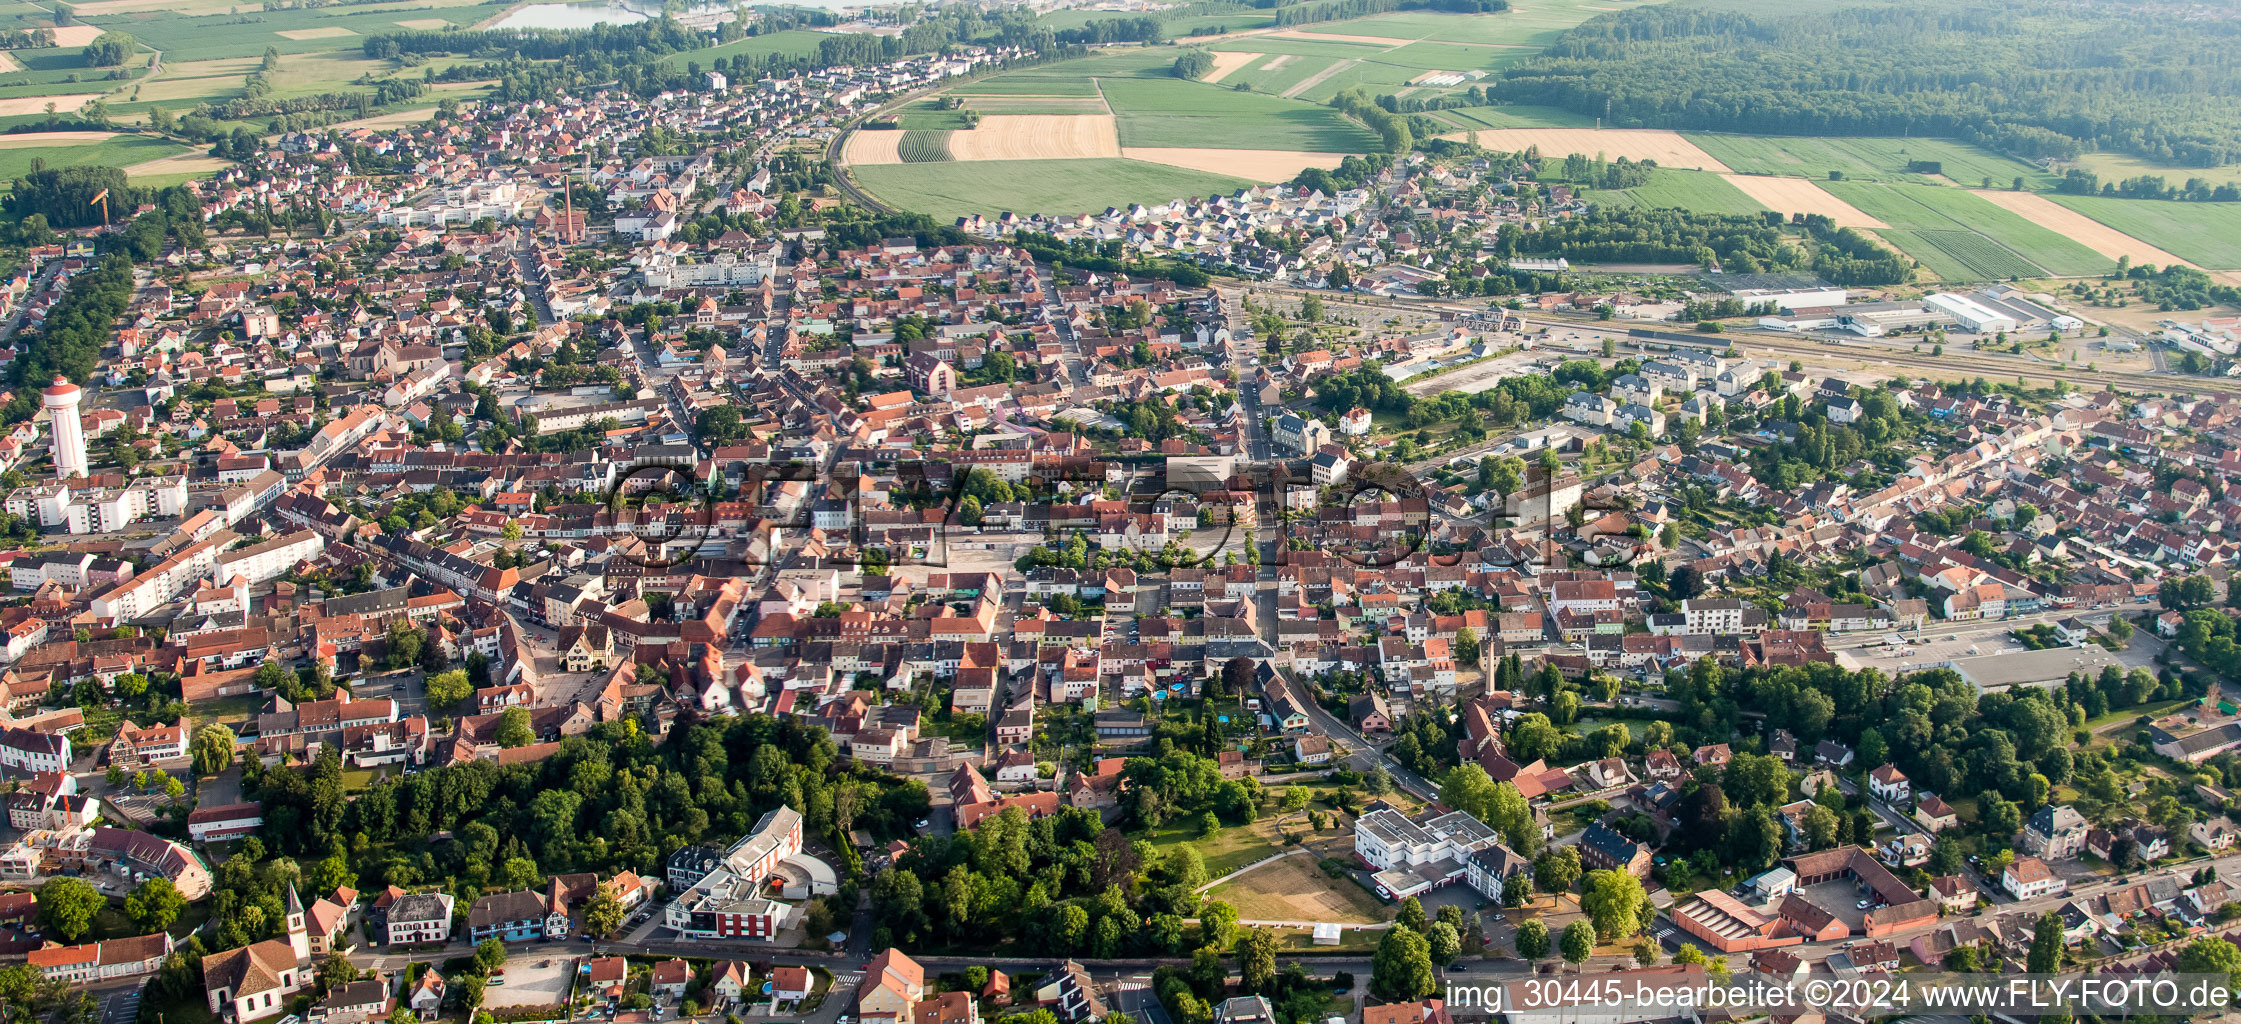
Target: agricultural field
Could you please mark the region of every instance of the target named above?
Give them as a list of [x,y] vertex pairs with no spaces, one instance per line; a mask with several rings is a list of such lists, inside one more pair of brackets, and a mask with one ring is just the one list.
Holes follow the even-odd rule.
[[1680,208],[1696,212],[1716,214],[1748,214],[1764,212],[1767,208],[1718,174],[1709,172],[1658,168],[1644,186],[1622,190],[1593,190],[1588,196],[1595,203],[1646,208]]
[[[139,114],[157,105],[177,113],[190,109],[197,104],[239,98],[243,93],[246,76],[260,68],[261,57],[241,57],[200,61],[167,62],[161,76],[125,89],[110,101],[111,109],[121,115]],[[271,76],[275,100],[355,89],[353,84],[368,75],[380,78],[401,74],[391,62],[364,57],[357,49],[347,51],[282,55],[279,73]]]
[[924,163],[945,162],[953,159],[948,144],[949,132],[935,131],[907,130],[902,132],[897,149],[897,157],[904,163]]
[[991,215],[1009,210],[1060,214],[1098,212],[1111,205],[1166,202],[1180,197],[1230,193],[1254,184],[1244,179],[1126,159],[1102,159],[856,166],[850,169],[861,187],[894,206],[947,218],[977,213]]
[[1759,175],[1723,174],[1722,179],[1766,208],[1787,214],[1816,214],[1828,217],[1840,227],[1885,228],[1890,225],[1842,201],[1821,188],[1815,182],[1805,179]]
[[2147,242],[2204,268],[2222,270],[2241,268],[2241,204],[2162,201],[2054,195],[2047,198],[2131,237]]
[[110,166],[125,167],[191,152],[186,146],[159,138],[131,135],[116,135],[100,138],[100,132],[52,133],[68,139],[42,139],[39,135],[17,136],[0,135],[0,179],[11,179],[30,173],[35,159],[49,167],[84,166]]
[[232,4],[211,12],[206,5],[189,3],[122,11],[100,16],[81,11],[83,16],[106,29],[129,33],[139,40],[162,48],[166,62],[259,56],[270,46],[284,54],[343,51],[358,52],[363,37],[404,30],[403,22],[423,23],[437,17],[451,24],[470,25],[501,13],[510,5],[500,0],[473,5],[444,4],[439,0],[421,0],[415,3],[362,5],[268,11]]
[[1974,187],[1988,180],[1998,187],[2006,187],[2019,175],[2029,184],[2044,182],[2049,177],[2040,169],[1977,147],[1942,139],[1764,137],[1687,133],[1688,140],[1740,173],[1801,176],[1818,180],[1827,179],[1831,171],[1841,172],[1846,180],[1895,181],[1938,184],[1940,178],[1906,171],[1909,161],[1934,161],[1941,165],[1943,179]]
[[933,99],[914,101],[898,109],[895,114],[901,128],[907,131],[944,131],[962,129],[969,126],[969,121],[962,110],[945,110],[938,107]]
[[1560,108],[1518,105],[1499,107],[1470,107],[1450,108],[1432,112],[1428,115],[1449,123],[1462,130],[1540,128],[1593,128],[1593,119]]
[[1388,13],[1349,21],[1320,23],[1298,26],[1298,31],[1318,35],[1343,35],[1404,40],[1435,39],[1454,42],[1499,43],[1534,48],[1549,46],[1565,31],[1589,19],[1621,8],[1646,5],[1626,0],[1587,4],[1574,0],[1530,0],[1509,11],[1480,15],[1459,15],[1420,11]]
[[1366,153],[1379,145],[1375,136],[1335,110],[1311,104],[1168,78],[1164,79],[1104,79],[1100,84],[1107,103],[1117,114],[1120,144],[1128,147],[1219,148],[1258,149],[1332,153]]
[[2187,262],[2171,253],[2125,234],[2036,193],[1995,190],[1977,192],[1981,197],[2037,224],[2071,239],[2111,259],[2128,258],[2132,264],[2162,267]]
[[1728,168],[1675,132],[1644,130],[1541,129],[1490,129],[1443,138],[1467,137],[1479,146],[1501,152],[1524,152],[1535,149],[1544,157],[1560,157],[1576,154],[1612,159],[1653,160],[1661,167],[1726,172]]
[[2113,268],[2113,261],[2089,248],[1960,188],[1828,181],[1824,186],[1831,194],[1892,227],[1877,233],[1944,279],[1965,281],[2045,276],[2074,276],[2104,273]]

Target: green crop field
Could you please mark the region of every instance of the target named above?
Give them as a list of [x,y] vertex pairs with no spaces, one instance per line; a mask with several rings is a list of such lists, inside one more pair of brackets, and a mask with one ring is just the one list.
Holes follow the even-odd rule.
[[1709,154],[1737,172],[1797,176],[1826,180],[1830,171],[1841,171],[1847,179],[1883,181],[1936,182],[1936,178],[1906,171],[1909,161],[1939,162],[1944,178],[1975,188],[1988,179],[1997,187],[2007,187],[2016,176],[2024,177],[2029,184],[2045,181],[2049,177],[2037,168],[1971,145],[1940,139],[1774,137],[1692,134],[1685,136]]
[[862,187],[892,205],[944,218],[1014,211],[1058,214],[1099,212],[1109,206],[1137,203],[1160,203],[1183,197],[1230,193],[1253,184],[1241,179],[1126,159],[1002,161],[856,167],[851,170]]
[[[1374,94],[1384,94],[1408,87],[1410,82],[1431,72],[1496,71],[1527,56],[1530,51],[1512,48],[1436,42],[1420,42],[1386,50],[1354,63],[1298,94],[1298,98],[1323,103],[1349,88],[1360,86]],[[1417,100],[1461,91],[1479,83],[1467,81],[1445,87],[1416,87],[1409,95]]]
[[1433,112],[1430,116],[1454,125],[1459,130],[1533,128],[1570,128],[1593,127],[1594,122],[1592,118],[1554,107],[1518,105],[1499,107],[1467,107],[1451,108]]
[[962,110],[945,110],[937,108],[934,100],[916,100],[896,112],[901,128],[911,130],[946,131],[968,128],[969,124]]
[[1118,114],[1118,130],[1122,146],[1292,150],[1305,152],[1366,153],[1378,145],[1376,137],[1332,108],[1253,93],[1239,93],[1216,86],[1170,79],[1162,80],[1107,79],[1100,82],[1108,105]]
[[904,163],[930,163],[947,162],[952,159],[948,146],[948,131],[907,130],[903,134],[898,147],[898,154]]
[[1094,97],[1099,93],[1095,78],[1014,72],[954,87],[950,92],[960,96],[1032,96],[1036,95]]
[[1368,43],[1345,40],[1318,40],[1257,36],[1233,39],[1206,45],[1207,49],[1217,51],[1238,51],[1274,54],[1291,54],[1303,57],[1345,58],[1365,58],[1397,47],[1406,41],[1396,39],[1389,44]]
[[[45,167],[88,166],[127,166],[188,152],[190,147],[153,137],[129,135],[121,135],[96,143],[83,145],[0,148],[0,179],[12,179],[30,173],[35,161],[42,161]],[[0,145],[4,145],[5,136],[0,136]]]
[[330,7],[263,11],[243,4],[234,8],[240,14],[193,14],[164,10],[142,10],[83,18],[106,29],[128,33],[147,44],[163,49],[166,63],[261,55],[269,46],[284,54],[358,50],[366,36],[407,31],[399,22],[438,18],[454,24],[472,24],[501,13],[510,5],[504,0],[470,6],[435,4]]
[[1497,43],[1541,47],[1553,43],[1563,32],[1591,18],[1611,12],[1594,8],[1623,8],[1648,5],[1627,0],[1599,0],[1591,5],[1581,0],[1529,0],[1514,10],[1484,15],[1464,15],[1422,11],[1388,13],[1354,20],[1301,25],[1299,30],[1311,33],[1385,37],[1410,40],[1427,39],[1454,42]]
[[[1105,114],[1110,113],[1100,96],[1075,97],[991,96],[967,98],[967,109],[985,115],[1084,114]],[[906,116],[904,128],[930,128],[934,127],[963,128],[965,124],[941,125],[911,123]],[[962,111],[945,112],[962,122]]]
[[1957,280],[1978,280],[2040,275],[2071,276],[2104,273],[2113,268],[2113,261],[2063,236],[2035,224],[1965,190],[1950,187],[1824,181],[1823,186],[1834,196],[1891,225],[1894,230],[1878,232],[1942,277]]
[[2216,269],[2241,269],[2241,204],[2186,202],[2050,195],[2052,200],[2119,231],[2149,243],[2200,266]]
[[[1232,32],[1274,26],[1274,16],[1264,13],[1239,13],[1202,15],[1162,20],[1161,27],[1168,38],[1178,41],[1188,42],[1198,38],[1191,35],[1194,31],[1226,29]],[[1142,17],[1142,12],[1129,11],[1090,10],[1081,8],[1062,8],[1041,14],[1037,20],[1040,25],[1061,31],[1083,27],[1093,22]]]
[[1272,54],[1268,57],[1257,58],[1246,68],[1232,72],[1220,80],[1219,87],[1230,90],[1242,85],[1256,92],[1281,95],[1303,82],[1323,73],[1334,65],[1344,63],[1340,58],[1286,54]]
[[1168,47],[1114,49],[1079,59],[1034,66],[954,86],[947,92],[961,96],[1097,96],[1099,78],[1137,78],[1174,80],[1170,69],[1179,50]]
[[1653,172],[1649,183],[1637,188],[1620,190],[1595,190],[1589,193],[1588,199],[1597,203],[1646,208],[1676,207],[1696,212],[1718,214],[1750,214],[1765,211],[1765,207],[1715,173],[1661,168]]

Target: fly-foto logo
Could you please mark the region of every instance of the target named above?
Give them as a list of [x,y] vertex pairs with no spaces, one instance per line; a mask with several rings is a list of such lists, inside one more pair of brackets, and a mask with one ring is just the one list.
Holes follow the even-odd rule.
[[1135,462],[1068,460],[1019,466],[1000,474],[981,465],[907,461],[896,465],[892,483],[874,487],[861,472],[835,476],[808,462],[749,465],[702,479],[688,466],[671,463],[634,464],[619,473],[603,504],[618,557],[651,570],[670,570],[704,557],[755,566],[816,537],[826,566],[911,564],[946,569],[961,551],[1024,553],[1038,545],[1067,545],[1080,538],[1102,549],[1143,555],[1168,568],[1208,567],[1258,556],[1265,567],[1295,564],[1294,552],[1313,552],[1370,570],[1420,561],[1438,567],[1562,568],[1577,559],[1603,569],[1632,563],[1643,545],[1601,521],[1628,508],[1583,489],[1578,480],[1535,470],[1511,497],[1489,492],[1492,539],[1473,538],[1478,519],[1450,493],[1432,491],[1398,463],[1359,463],[1339,477],[1318,479],[1311,463],[1305,476],[1286,460],[1244,463],[1176,459]]

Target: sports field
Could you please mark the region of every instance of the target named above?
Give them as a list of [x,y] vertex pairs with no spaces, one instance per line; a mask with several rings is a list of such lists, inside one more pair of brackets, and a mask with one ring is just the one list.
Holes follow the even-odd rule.
[[1647,208],[1679,208],[1697,212],[1716,214],[1747,214],[1763,212],[1768,208],[1719,175],[1711,172],[1659,168],[1653,172],[1648,183],[1636,188],[1620,190],[1594,190],[1589,195],[1594,202]]
[[1731,168],[1742,173],[1798,176],[1826,181],[1830,171],[1841,172],[1846,180],[1936,182],[1938,178],[1905,170],[1911,161],[1939,163],[1943,178],[1974,187],[1988,179],[1997,187],[2007,187],[2017,175],[2032,184],[2048,177],[2037,168],[1973,146],[1942,139],[1764,137],[1687,133],[1687,139]]
[[1244,179],[1126,159],[986,162],[952,162],[853,167],[852,172],[863,188],[892,205],[945,218],[1010,211],[1061,214],[1100,212],[1109,206],[1140,202],[1154,205],[1183,197],[1227,194],[1255,184]]
[[1945,279],[1968,281],[2040,276],[2075,276],[2106,273],[2114,261],[2081,244],[1962,189],[1936,186],[1832,182],[1823,184],[1830,193],[1892,226],[1877,233]]
[[2241,204],[2162,201],[2052,195],[2050,200],[2128,235],[2158,247],[2205,268],[2224,270],[2241,268]]

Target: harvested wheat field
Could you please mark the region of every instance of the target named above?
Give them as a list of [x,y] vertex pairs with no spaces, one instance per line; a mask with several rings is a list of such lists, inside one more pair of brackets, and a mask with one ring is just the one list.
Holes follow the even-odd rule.
[[898,130],[859,130],[850,135],[843,148],[843,161],[853,166],[899,164],[903,162],[899,150],[905,132]]
[[1121,150],[1120,155],[1131,159],[1267,182],[1288,181],[1307,168],[1335,169],[1344,158],[1345,154],[1286,151],[1189,148],[1129,147]]
[[442,30],[449,27],[452,23],[444,19],[438,18],[418,18],[396,21],[395,24],[408,29],[419,30]]
[[44,113],[49,103],[54,104],[55,111],[63,113],[74,112],[93,99],[99,98],[102,94],[72,94],[68,95],[30,96],[0,99],[0,117],[29,115]]
[[[1471,134],[1479,145],[1496,151],[1519,152],[1536,147],[1544,157],[1563,157],[1574,153],[1611,159],[1654,160],[1660,167],[1728,172],[1729,168],[1675,132],[1647,130],[1541,129],[1482,130]],[[1464,138],[1460,133],[1446,138]]]
[[0,51],[0,73],[24,70],[21,64],[5,51]]
[[51,29],[57,47],[84,46],[100,36],[105,30],[96,26],[81,24],[58,27]]
[[1757,175],[1721,174],[1723,178],[1750,197],[1774,211],[1785,214],[1802,213],[1827,215],[1840,227],[1885,228],[1890,225],[1857,209],[1806,179]]
[[2042,227],[2064,236],[2108,258],[2130,257],[2132,264],[2152,264],[2159,267],[2175,264],[2195,266],[2171,253],[2112,228],[2034,193],[1999,190],[1971,190],[1975,194]]
[[955,160],[964,161],[1106,158],[1121,156],[1114,116],[1110,115],[986,115],[974,129],[951,132],[948,149]]
[[204,174],[217,172],[236,165],[233,161],[198,152],[190,152],[123,167],[128,177],[161,176],[180,174]]
[[1212,51],[1213,69],[1201,80],[1210,84],[1217,83],[1230,74],[1247,66],[1266,55],[1258,52]]
[[117,137],[118,133],[98,131],[55,131],[17,134],[0,134],[0,149],[25,148],[49,146],[66,146],[95,144]]
[[338,26],[325,26],[305,29],[276,30],[274,34],[295,41],[356,36],[357,32]]

